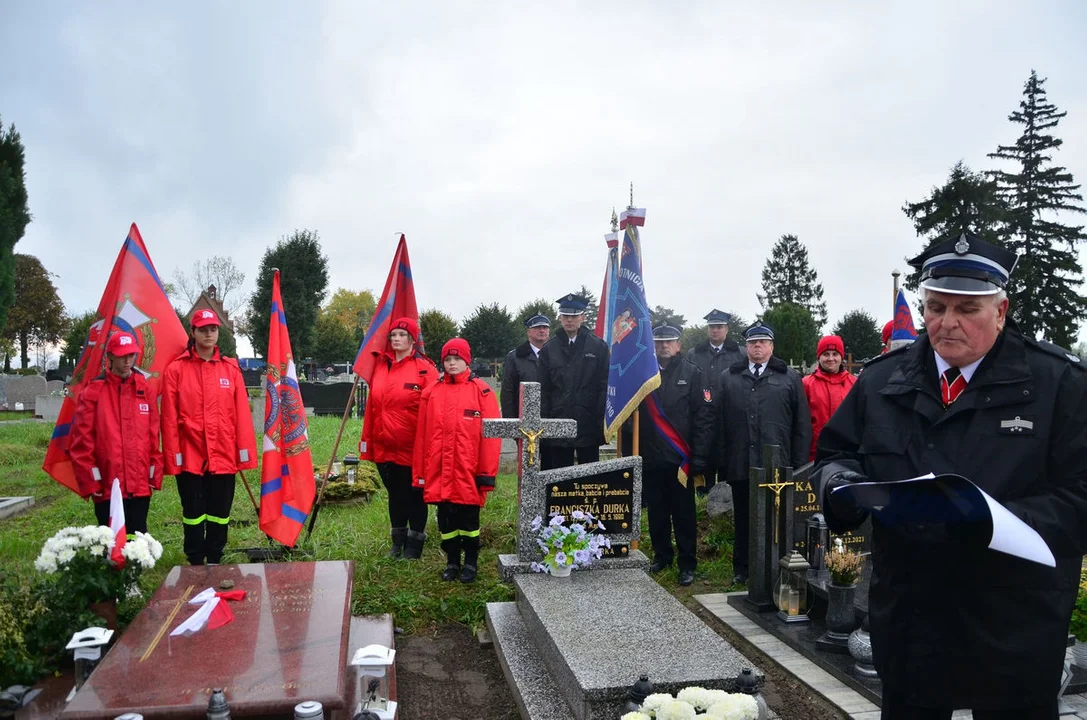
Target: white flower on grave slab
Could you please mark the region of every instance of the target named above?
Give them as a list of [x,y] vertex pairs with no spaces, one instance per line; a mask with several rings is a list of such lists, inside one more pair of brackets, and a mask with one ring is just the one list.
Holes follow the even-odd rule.
[[725,700],[710,707],[707,712],[708,717],[714,720],[756,720],[759,712],[758,703],[753,696],[740,693],[730,693]]
[[633,711],[622,715],[621,720],[652,720],[651,716],[641,712],[637,711]]
[[642,704],[641,709],[644,712],[653,713],[663,704],[674,699],[669,693],[653,693],[646,697]]
[[659,720],[695,720],[697,713],[695,709],[690,703],[676,699],[671,699],[661,704],[656,710],[655,717]]

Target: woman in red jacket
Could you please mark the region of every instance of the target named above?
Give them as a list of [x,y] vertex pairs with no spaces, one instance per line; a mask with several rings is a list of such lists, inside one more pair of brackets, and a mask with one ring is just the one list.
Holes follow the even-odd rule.
[[371,381],[364,414],[364,422],[359,448],[361,458],[375,463],[387,492],[392,545],[389,556],[419,559],[423,551],[428,511],[421,488],[413,488],[411,469],[416,436],[420,400],[424,391],[437,380],[437,370],[432,361],[414,346],[419,333],[416,321],[406,316],[392,322],[389,338],[392,352],[377,361]]
[[237,472],[257,467],[254,426],[244,381],[236,360],[221,356],[218,345],[220,321],[211,310],[198,310],[193,314],[188,348],[165,369],[162,403],[162,426],[165,472],[176,476],[183,513],[185,554],[191,564],[219,564],[225,547]]
[[142,374],[133,371],[140,350],[136,338],[127,332],[117,332],[109,338],[106,348],[107,371],[90,382],[80,395],[71,430],[69,450],[81,496],[93,499],[97,523],[109,526],[110,499],[114,477],[120,481],[127,533],[147,532],[147,518],[152,490],[161,490],[163,474],[162,455],[159,442],[160,421],[157,400]]
[[[480,509],[485,503],[486,494],[494,489],[501,447],[501,439],[483,437],[483,419],[501,417],[497,399],[491,387],[470,372],[471,352],[467,340],[455,338],[446,343],[441,354],[445,373],[440,381],[424,392],[420,408],[413,469],[416,487],[422,487],[426,503],[438,505],[437,518],[442,538],[441,546],[447,557],[447,565],[441,576],[446,581],[457,579],[466,584],[476,579],[479,548]],[[461,569],[461,550],[465,563]]]
[[808,401],[812,425],[812,442],[810,452],[810,460],[814,460],[817,442],[820,432],[840,405],[856,381],[856,377],[843,367],[844,344],[839,335],[829,335],[821,338],[817,346],[818,366],[812,374],[803,378],[803,384]]

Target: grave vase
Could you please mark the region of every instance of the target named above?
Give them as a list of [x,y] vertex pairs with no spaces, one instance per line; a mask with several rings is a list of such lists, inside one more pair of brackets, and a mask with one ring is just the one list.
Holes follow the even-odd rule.
[[573,565],[566,565],[568,566],[551,568],[550,573],[553,577],[562,578],[569,578],[573,569]]
[[106,600],[104,601],[88,603],[88,608],[91,612],[105,620],[107,629],[118,630],[117,617],[117,605],[116,600]]
[[827,633],[832,640],[847,641],[850,633],[856,628],[856,624],[854,603],[857,585],[838,585],[833,583],[827,586],[828,600],[825,622],[827,627]]

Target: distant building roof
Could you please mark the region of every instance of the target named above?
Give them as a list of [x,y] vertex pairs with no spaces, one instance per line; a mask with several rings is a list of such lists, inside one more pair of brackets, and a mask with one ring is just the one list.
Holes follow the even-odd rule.
[[213,284],[203,291],[185,316],[187,324],[195,311],[202,309],[209,309],[216,313],[220,319],[221,323],[227,326],[233,333],[234,329],[234,324],[229,315],[223,306],[221,301],[217,296],[217,287]]

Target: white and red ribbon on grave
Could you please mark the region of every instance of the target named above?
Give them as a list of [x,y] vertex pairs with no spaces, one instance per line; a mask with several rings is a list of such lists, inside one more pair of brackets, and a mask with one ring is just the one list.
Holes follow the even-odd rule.
[[171,636],[192,635],[206,627],[211,630],[221,627],[233,621],[235,616],[226,601],[243,601],[246,595],[246,590],[235,590],[218,592],[209,587],[189,600],[188,604],[199,604],[200,606],[193,614],[170,633]]

